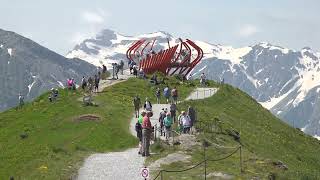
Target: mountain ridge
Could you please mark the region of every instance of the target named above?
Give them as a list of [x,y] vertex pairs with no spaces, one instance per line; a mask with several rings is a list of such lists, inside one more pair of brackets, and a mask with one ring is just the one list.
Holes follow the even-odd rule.
[[80,82],[82,76],[92,74],[96,69],[96,67],[82,60],[74,58],[75,59],[68,59],[29,39],[11,31],[0,30],[0,81],[5,83],[0,83],[0,89],[2,93],[0,95],[0,111],[16,106],[18,102],[18,93],[24,95],[26,100],[29,101],[46,91],[52,88],[63,87],[67,78],[73,78],[78,82]]
[[[320,124],[315,123],[320,117],[313,113],[312,117],[305,111],[310,108],[310,104],[315,103],[314,100],[306,97],[313,96],[318,96],[318,86],[320,86],[320,67],[318,61],[320,61],[320,53],[314,50],[309,47],[305,47],[300,50],[294,50],[283,47],[279,45],[274,45],[269,42],[262,42],[248,46],[235,48],[231,46],[227,46],[200,41],[194,41],[204,50],[204,55],[203,59],[195,68],[191,73],[193,78],[197,78],[202,72],[206,73],[208,78],[217,81],[225,80],[225,82],[240,88],[252,96],[266,108],[286,122],[307,132],[308,134],[320,136],[320,131],[316,130],[320,128]],[[106,30],[113,33],[112,39],[105,37],[111,43],[107,46],[88,44],[85,41],[81,43],[87,48],[76,48],[69,53],[66,57],[77,57],[97,66],[106,63],[110,63],[115,61],[126,60],[125,52],[135,40],[143,38],[149,39],[160,38],[156,41],[154,49],[163,49],[168,47],[166,38],[168,37],[170,44],[178,43],[178,39],[163,31],[159,31],[151,33],[134,36],[119,35],[116,31]],[[91,50],[97,52],[94,56],[90,54]],[[88,41],[94,42],[98,38],[94,38]],[[312,111],[315,111],[315,107],[311,107]]]

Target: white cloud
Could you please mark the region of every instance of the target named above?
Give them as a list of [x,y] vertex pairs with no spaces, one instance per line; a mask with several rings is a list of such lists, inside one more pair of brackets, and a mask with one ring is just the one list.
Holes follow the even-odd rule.
[[85,11],[87,12],[83,12],[82,16],[83,20],[91,24],[101,24],[105,22],[105,17],[104,19],[105,14],[103,12],[99,11],[98,13],[94,12]]
[[239,35],[242,37],[248,37],[253,35],[257,33],[259,30],[255,25],[249,24],[245,24],[247,25],[242,26],[239,31]]

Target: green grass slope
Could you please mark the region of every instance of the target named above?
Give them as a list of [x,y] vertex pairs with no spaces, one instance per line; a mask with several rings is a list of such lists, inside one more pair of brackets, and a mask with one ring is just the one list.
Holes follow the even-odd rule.
[[[235,147],[241,145],[234,138],[226,133],[230,130],[235,130],[241,133],[241,137],[240,142],[243,147],[243,172],[240,173],[239,152],[229,158],[221,161],[212,162],[208,162],[207,174],[218,172],[226,173],[240,179],[249,179],[257,177],[264,179],[272,178],[281,179],[320,179],[320,142],[314,138],[303,133],[299,130],[293,128],[278,119],[249,96],[241,91],[228,85],[222,85],[217,93],[212,97],[203,100],[193,101],[187,101],[179,105],[181,109],[186,109],[188,105],[192,105],[198,111],[199,121],[203,124],[207,124],[207,133],[202,133],[197,136],[200,141],[205,138],[214,143],[224,146]],[[169,165],[161,166],[162,169],[174,170],[188,168],[197,163],[203,161],[203,148],[199,146],[185,153],[192,156],[191,161],[186,163],[176,163]],[[202,165],[197,168],[183,173],[164,173],[164,179],[204,179],[203,175],[204,169]],[[207,156],[210,159],[216,159],[230,154],[235,149],[218,148],[212,145],[208,147]],[[222,127],[222,131],[218,130],[208,131],[215,118],[219,119],[221,123],[217,123]],[[288,168],[288,170],[284,170],[275,166],[273,163],[281,160]],[[158,158],[172,152],[172,148],[169,150],[157,147],[161,152]],[[173,151],[181,151],[180,147],[176,147]],[[219,125],[213,125],[214,129]],[[157,157],[151,157],[153,161]]]
[[[147,81],[132,78],[127,81],[120,83],[107,88],[93,99],[98,105],[97,107],[91,106],[85,108],[80,100],[83,93],[64,90],[60,90],[59,100],[53,103],[48,103],[48,94],[44,94],[31,103],[27,103],[22,109],[17,111],[13,109],[0,113],[0,179],[8,179],[12,176],[16,179],[68,179],[75,174],[85,157],[95,152],[103,152],[118,151],[138,145],[137,139],[130,134],[128,129],[130,120],[133,116],[132,97],[138,93],[143,101],[146,96],[151,97],[151,101],[155,103],[154,93],[155,87],[149,85]],[[85,114],[94,114],[101,117],[100,121],[76,121],[75,118]],[[183,98],[194,88],[193,87],[182,85],[178,88]],[[175,79],[167,80],[171,87],[180,84]],[[23,134],[29,136],[23,139],[19,136]]]

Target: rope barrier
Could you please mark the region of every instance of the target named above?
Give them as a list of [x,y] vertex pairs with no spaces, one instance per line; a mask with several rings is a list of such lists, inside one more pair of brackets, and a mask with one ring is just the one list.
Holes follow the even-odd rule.
[[152,180],[156,180],[163,172],[173,173],[174,172],[179,172],[177,173],[188,171],[195,168],[208,161],[214,162],[216,161],[220,161],[226,159],[230,157],[236,153],[241,149],[241,146],[238,146],[240,147],[236,147],[238,148],[230,154],[224,157],[216,159],[206,159],[191,167],[186,169],[178,170],[164,170],[164,169],[159,171],[159,172],[155,178]]

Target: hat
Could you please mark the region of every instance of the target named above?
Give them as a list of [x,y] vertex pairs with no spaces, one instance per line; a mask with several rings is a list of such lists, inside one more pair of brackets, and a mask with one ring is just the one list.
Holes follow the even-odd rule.
[[141,111],[140,115],[141,113],[141,115],[146,113],[146,111]]
[[185,114],[185,111],[181,111],[181,114]]

